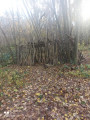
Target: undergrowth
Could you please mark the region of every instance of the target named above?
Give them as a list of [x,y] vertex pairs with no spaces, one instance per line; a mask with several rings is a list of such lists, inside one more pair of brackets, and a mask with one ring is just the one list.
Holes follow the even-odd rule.
[[13,68],[13,70],[9,68],[3,67],[4,68],[0,68],[0,88],[4,89],[2,88],[5,87],[11,87],[13,89],[14,88],[18,88],[16,89],[23,87],[25,83],[24,78],[27,73],[26,72],[21,70],[22,71],[14,70]]
[[85,46],[84,43],[80,45],[80,42],[78,45],[79,50],[82,51],[89,51],[90,49],[90,45]]
[[90,76],[90,64],[83,65],[81,64],[80,66],[76,66],[64,65],[60,70],[59,75],[62,74],[65,76],[69,76],[83,78],[89,78]]

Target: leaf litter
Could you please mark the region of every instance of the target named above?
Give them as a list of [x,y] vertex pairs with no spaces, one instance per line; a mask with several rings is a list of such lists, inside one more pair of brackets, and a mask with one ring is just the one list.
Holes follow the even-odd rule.
[[[13,76],[14,74],[13,78],[18,81],[19,79],[25,83],[23,87],[22,84],[18,82],[17,81],[16,86],[14,84],[15,82],[8,85],[6,81],[6,83],[4,87],[3,85],[0,90],[0,120],[89,120],[90,118],[90,83],[89,78],[83,79],[85,78],[70,76],[71,75],[65,76],[65,74],[64,73],[62,77],[58,74],[60,71],[60,67],[62,66],[55,66],[44,69],[43,66],[20,67],[18,67],[20,66],[11,66],[8,68],[2,68],[4,71],[4,69],[8,69],[8,71],[4,73],[6,74],[1,76],[0,77],[2,85],[5,80],[5,76],[9,75],[7,79],[12,79],[10,75],[14,71]],[[21,84],[18,86],[17,88],[17,84]]]

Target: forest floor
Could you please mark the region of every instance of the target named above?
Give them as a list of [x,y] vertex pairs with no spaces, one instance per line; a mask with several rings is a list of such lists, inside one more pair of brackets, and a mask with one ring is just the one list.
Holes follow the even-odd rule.
[[64,65],[52,66],[45,69],[42,65],[30,66],[13,66],[1,67],[0,70],[0,120],[90,120],[90,68],[90,59],[89,52],[85,51],[84,52],[86,60],[87,61],[84,61],[82,65],[78,66],[72,65]]

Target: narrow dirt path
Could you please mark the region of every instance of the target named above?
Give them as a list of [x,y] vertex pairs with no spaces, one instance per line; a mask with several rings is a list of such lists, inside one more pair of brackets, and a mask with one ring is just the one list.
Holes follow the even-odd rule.
[[83,53],[85,60],[81,63],[84,64],[90,64],[90,51],[86,52],[88,51],[83,51]]

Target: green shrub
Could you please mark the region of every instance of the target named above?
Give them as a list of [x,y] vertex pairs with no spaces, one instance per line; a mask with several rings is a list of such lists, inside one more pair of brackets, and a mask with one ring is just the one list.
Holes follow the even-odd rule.
[[[83,65],[82,64],[78,67],[75,68],[77,69],[66,71],[65,73],[65,70],[62,74],[66,75],[66,76],[70,75],[71,76],[85,78],[89,78],[90,76],[90,65],[89,64]],[[60,76],[61,72],[61,70],[59,73]],[[66,66],[66,68],[67,68],[67,67]]]
[[4,49],[2,51],[4,52],[0,53],[0,62],[3,67],[16,62],[16,54],[15,47],[11,47],[12,53],[13,55],[13,59],[10,52],[8,49],[8,48],[7,46],[5,50],[5,48],[1,48]]

